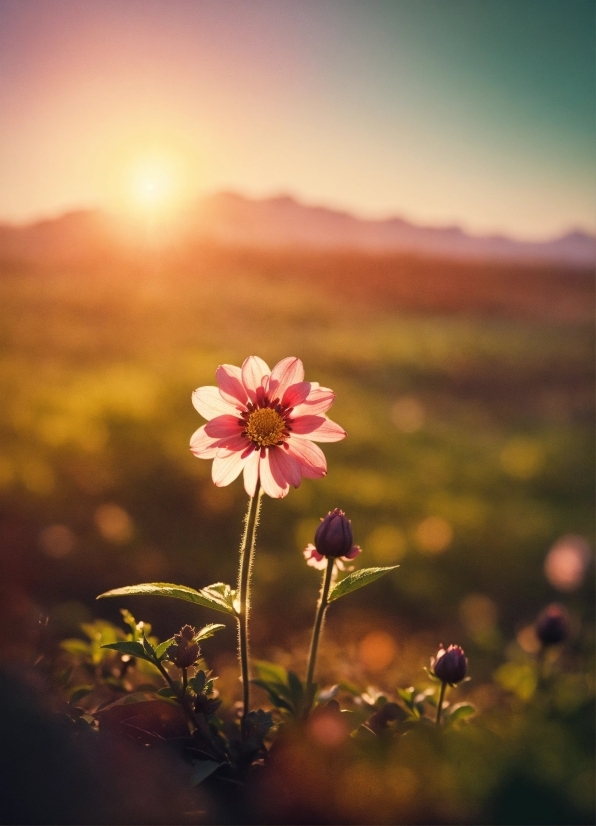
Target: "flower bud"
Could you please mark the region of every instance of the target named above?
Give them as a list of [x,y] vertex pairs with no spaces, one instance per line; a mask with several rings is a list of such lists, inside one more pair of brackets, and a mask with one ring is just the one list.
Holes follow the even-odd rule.
[[461,682],[467,674],[467,661],[463,649],[459,646],[451,645],[446,649],[441,645],[437,653],[436,657],[431,658],[431,670],[434,675],[444,683],[455,684]]
[[325,557],[345,557],[349,555],[353,547],[353,537],[350,520],[346,519],[345,513],[337,508],[327,514],[317,529],[314,540],[315,547],[318,553]]
[[192,626],[185,625],[178,634],[174,634],[174,642],[170,647],[168,651],[168,659],[174,663],[177,668],[189,668],[199,659],[200,653],[200,648],[198,643],[194,642],[194,638],[197,632]]
[[545,646],[550,646],[565,641],[569,635],[570,625],[568,613],[563,606],[556,604],[552,604],[543,610],[536,621],[535,626],[536,634],[541,643]]

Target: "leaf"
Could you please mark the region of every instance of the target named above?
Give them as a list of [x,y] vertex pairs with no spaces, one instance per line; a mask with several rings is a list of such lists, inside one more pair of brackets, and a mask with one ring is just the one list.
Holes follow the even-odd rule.
[[94,687],[91,685],[83,685],[74,688],[69,697],[69,704],[74,705],[78,701],[86,696],[92,692]]
[[257,660],[252,663],[253,668],[257,673],[259,678],[268,682],[278,683],[284,685],[287,683],[288,677],[288,673],[286,669],[281,666],[270,662]]
[[168,639],[156,646],[155,651],[155,655],[158,660],[162,659],[169,648],[174,642],[174,637]]
[[175,598],[213,609],[227,614],[236,615],[233,605],[233,592],[230,587],[222,583],[217,583],[198,591],[189,587],[167,583],[145,583],[141,584],[114,589],[99,595],[97,599],[109,597],[115,597],[137,595],[148,595]]
[[395,569],[400,566],[392,566],[388,567],[382,567],[361,569],[350,574],[335,585],[329,594],[328,601],[331,602],[351,592],[367,585],[379,578],[388,572]]
[[294,708],[298,711],[302,702],[304,694],[304,690],[301,682],[297,675],[292,671],[288,671],[288,685],[292,701]]
[[191,779],[191,785],[194,786],[198,785],[218,769],[223,764],[210,760],[203,760],[199,761],[192,761],[193,769]]
[[475,706],[469,703],[461,703],[452,707],[449,713],[449,717],[448,718],[450,723],[469,718],[475,714],[476,714],[477,710]]
[[118,642],[101,646],[102,649],[109,649],[117,651],[122,654],[132,656],[153,663],[153,660],[145,651],[142,644],[139,642]]
[[294,708],[290,701],[280,696],[275,689],[280,687],[276,684],[272,684],[263,680],[257,680],[251,680],[251,683],[264,689],[269,696],[271,702],[278,708],[282,708],[292,713],[294,712]]
[[222,624],[212,623],[214,624],[209,624],[200,629],[200,630],[194,638],[195,643],[211,637],[218,631],[226,628],[226,626]]
[[88,657],[91,653],[90,645],[82,640],[73,638],[64,640],[60,643],[60,647],[67,652],[74,655]]

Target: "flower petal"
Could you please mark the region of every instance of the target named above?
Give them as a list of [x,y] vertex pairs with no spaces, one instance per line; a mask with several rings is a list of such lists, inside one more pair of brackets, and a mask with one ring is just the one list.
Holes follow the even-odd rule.
[[331,406],[336,395],[329,388],[314,388],[310,393],[304,402],[295,407],[294,415],[317,415],[325,413]]
[[287,451],[299,462],[303,477],[313,479],[324,477],[327,472],[327,468],[325,456],[320,448],[312,442],[305,438],[292,434],[286,443],[288,446]]
[[269,449],[269,460],[272,473],[277,482],[281,485],[289,483],[295,488],[299,487],[302,477],[300,465],[298,461],[289,454],[288,450],[281,447],[274,447]]
[[242,380],[242,375],[241,368],[233,365],[223,364],[218,367],[216,371],[216,378],[221,397],[234,405],[240,404],[245,405],[247,401],[247,395]]
[[290,407],[295,407],[303,403],[310,393],[312,386],[310,382],[299,382],[289,387],[285,392],[281,401],[283,406]]
[[205,426],[207,435],[217,439],[221,439],[240,435],[243,423],[238,417],[231,415],[220,415],[208,422]]
[[260,458],[259,451],[253,449],[249,456],[245,461],[244,468],[244,485],[246,493],[252,498],[255,494],[257,482],[259,478],[259,462]]
[[256,356],[249,356],[244,362],[242,366],[242,382],[249,398],[254,403],[257,399],[257,390],[264,387],[271,371],[267,364],[260,358]]
[[321,442],[335,442],[341,440],[346,437],[346,433],[339,425],[323,416],[306,415],[293,419],[289,422],[292,432],[299,435],[307,435],[310,440]]
[[248,454],[252,449],[252,445],[247,438],[238,433],[236,435],[218,439],[216,443],[218,448],[217,453],[218,456],[223,457],[233,452],[237,452]]
[[304,369],[301,360],[295,357],[288,357],[277,363],[271,372],[269,384],[269,389],[270,397],[282,400],[287,389],[292,385],[303,382],[304,378]]
[[212,477],[213,481],[216,486],[226,486],[235,480],[242,470],[245,460],[240,452],[234,452],[224,457],[216,456],[213,461],[212,470]]
[[205,425],[204,425],[194,432],[190,440],[190,449],[193,454],[199,458],[210,459],[215,457],[217,450],[217,441],[210,437],[205,432]]
[[273,474],[270,463],[270,457],[271,451],[266,451],[265,456],[261,455],[259,465],[259,475],[263,491],[272,498],[282,498],[286,496],[289,490],[289,484],[278,481]]
[[192,402],[194,407],[205,419],[210,420],[216,417],[224,415],[231,415],[237,412],[235,407],[222,398],[218,387],[212,386],[203,386],[195,390],[192,394]]

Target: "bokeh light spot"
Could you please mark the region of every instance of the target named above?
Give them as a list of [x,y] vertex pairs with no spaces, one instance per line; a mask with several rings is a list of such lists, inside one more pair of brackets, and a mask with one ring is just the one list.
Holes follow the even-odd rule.
[[67,526],[62,524],[55,524],[47,527],[42,530],[39,536],[39,543],[41,548],[45,555],[55,559],[61,559],[69,555],[75,549],[77,542],[76,537],[72,530]]
[[523,480],[527,480],[535,476],[542,467],[544,462],[544,451],[533,441],[523,437],[515,437],[508,442],[500,453],[500,462],[503,470],[511,476]]
[[397,646],[393,637],[386,632],[378,630],[371,632],[365,636],[358,646],[358,657],[363,666],[370,672],[377,673],[386,669],[393,661],[397,653]]
[[546,557],[544,564],[544,573],[549,583],[558,590],[565,592],[573,591],[580,587],[583,582],[592,557],[590,547],[583,537],[576,535],[567,535],[558,540],[552,547]]
[[438,516],[429,516],[418,525],[415,532],[415,539],[420,552],[431,554],[438,554],[443,552],[451,545],[453,538],[453,529],[449,522],[443,518]]
[[94,515],[94,521],[100,533],[104,539],[117,544],[123,544],[131,539],[133,531],[133,524],[131,518],[125,510],[116,504],[110,503],[99,506]]
[[404,533],[399,528],[389,525],[381,525],[374,529],[369,535],[363,547],[379,562],[394,562],[401,559],[404,555],[406,551],[406,539]]

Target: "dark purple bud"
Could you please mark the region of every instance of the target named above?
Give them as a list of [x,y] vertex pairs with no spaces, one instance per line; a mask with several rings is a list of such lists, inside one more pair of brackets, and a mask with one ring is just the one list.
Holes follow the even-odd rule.
[[445,649],[441,646],[435,658],[431,658],[431,670],[434,675],[444,683],[455,684],[460,682],[465,678],[467,671],[467,660],[463,650],[460,646],[452,645]]
[[188,668],[194,665],[199,658],[200,654],[200,649],[199,644],[193,641],[197,631],[191,626],[185,625],[178,634],[174,634],[174,642],[168,650],[168,659],[174,663],[178,668]]
[[563,606],[556,604],[552,604],[543,610],[536,621],[535,626],[536,633],[538,638],[544,646],[550,646],[564,641],[569,637],[570,626],[569,615]]
[[349,554],[353,546],[353,537],[350,520],[346,518],[344,512],[336,508],[327,515],[321,522],[315,534],[314,542],[317,552],[326,557],[342,557]]

